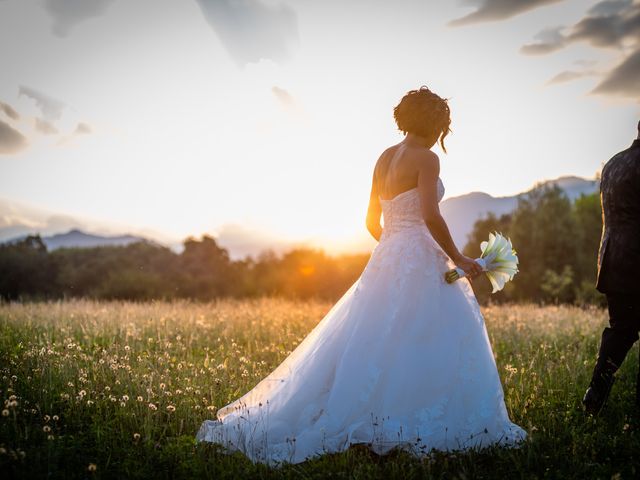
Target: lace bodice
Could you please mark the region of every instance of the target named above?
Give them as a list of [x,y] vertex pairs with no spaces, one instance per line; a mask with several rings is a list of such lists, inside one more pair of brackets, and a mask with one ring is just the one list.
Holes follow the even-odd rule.
[[[384,229],[387,233],[411,227],[417,227],[424,228],[425,225],[420,206],[420,200],[417,187],[407,190],[390,199],[384,199],[380,198],[382,208],[384,223]],[[437,186],[438,190],[438,202],[442,201],[445,191],[444,186],[440,178],[438,178]]]

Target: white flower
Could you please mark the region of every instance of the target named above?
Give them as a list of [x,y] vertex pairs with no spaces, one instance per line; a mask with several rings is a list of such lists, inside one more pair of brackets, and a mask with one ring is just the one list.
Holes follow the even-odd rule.
[[484,261],[484,268],[493,287],[493,293],[503,289],[506,282],[510,281],[518,271],[518,258],[515,251],[512,246],[510,239],[506,238],[499,233],[494,234],[490,233],[488,242],[482,242],[480,247],[482,251],[481,259]]
[[[497,232],[495,234],[490,232],[488,241],[483,241],[480,246],[482,253],[480,258],[474,260],[481,265],[493,287],[492,293],[502,290],[507,282],[513,279],[514,275],[518,272],[518,258],[510,240]],[[446,271],[445,278],[448,283],[452,283],[465,275],[465,272],[459,268]]]

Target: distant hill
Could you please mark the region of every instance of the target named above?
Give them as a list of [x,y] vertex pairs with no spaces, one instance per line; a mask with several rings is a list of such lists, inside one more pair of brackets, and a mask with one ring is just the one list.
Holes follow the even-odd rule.
[[[146,238],[132,235],[108,236],[103,236],[87,233],[77,229],[72,229],[65,233],[61,233],[42,237],[42,239],[49,251],[61,248],[70,247],[89,248],[99,246],[122,246],[141,241],[156,243]],[[7,243],[18,241],[26,237],[26,235],[22,235],[5,241]]]
[[[102,245],[123,245],[142,240],[168,246],[177,253],[182,252],[182,243],[176,240],[169,241],[156,234],[150,234],[146,237],[128,234],[111,236],[86,233],[99,228],[89,219],[78,219],[61,214],[27,207],[11,201],[0,199],[0,242],[14,241],[34,232],[40,232],[49,250],[65,247],[92,247]],[[440,206],[442,214],[448,224],[454,240],[458,248],[463,248],[476,220],[492,212],[498,216],[512,211],[516,208],[519,198],[527,194],[530,190],[513,196],[495,197],[483,192],[474,192],[444,200]],[[266,232],[236,225],[221,225],[214,235],[221,246],[227,249],[232,259],[240,259],[247,255],[255,256],[268,249],[278,253],[306,244],[302,242],[291,242],[280,239]],[[543,182],[538,185],[557,185],[573,200],[583,194],[590,194],[598,191],[598,180],[569,176]],[[361,237],[355,239],[350,251],[367,251],[373,248],[374,242],[364,231]],[[115,231],[112,227],[108,231]]]
[[[450,198],[442,202],[440,206],[441,212],[447,223],[455,243],[459,248],[463,248],[467,241],[467,236],[471,231],[476,220],[487,216],[488,212],[492,212],[497,216],[511,212],[517,207],[518,199],[530,192],[530,190],[513,196],[497,197],[481,192],[474,192],[460,196]],[[558,185],[572,201],[582,194],[589,194],[599,191],[599,181],[572,176],[568,176],[540,183],[539,186],[551,185]]]

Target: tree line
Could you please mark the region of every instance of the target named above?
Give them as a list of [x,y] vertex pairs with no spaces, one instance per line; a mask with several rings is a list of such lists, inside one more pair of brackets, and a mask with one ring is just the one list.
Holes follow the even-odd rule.
[[102,246],[90,248],[60,248],[49,252],[39,235],[30,235],[21,241],[0,245],[0,296],[5,300],[83,297],[114,300],[118,299],[139,300],[187,298],[205,301],[221,297],[240,297],[269,295],[302,298],[316,297],[329,299],[339,297],[358,278],[368,260],[369,254],[344,255],[332,257],[317,249],[295,249],[280,256],[267,250],[255,259],[248,257],[243,260],[231,261],[227,250],[219,246],[213,237],[204,234],[200,239],[189,237],[183,242],[184,250],[179,254],[166,247],[142,240],[123,246]]
[[[5,300],[20,300],[83,297],[89,298],[139,300],[187,298],[205,301],[221,297],[251,297],[267,295],[337,300],[361,274],[370,254],[330,256],[317,249],[298,248],[280,255],[267,251],[255,258],[231,261],[227,250],[219,246],[213,237],[204,234],[200,239],[189,237],[183,242],[184,250],[178,254],[166,247],[144,241],[122,246],[104,246],[89,248],[60,248],[49,252],[39,235],[31,235],[19,241],[0,245],[0,297]],[[520,273],[502,291],[492,296],[489,281],[480,277],[472,285],[480,302],[530,301],[563,303],[603,304],[603,297],[595,289],[596,259],[601,231],[600,199],[598,194],[583,196],[572,203],[558,187],[539,187],[521,198],[515,211],[499,217],[491,214],[475,223],[463,253],[474,258],[480,255],[479,244],[494,230],[511,238],[520,258]]]

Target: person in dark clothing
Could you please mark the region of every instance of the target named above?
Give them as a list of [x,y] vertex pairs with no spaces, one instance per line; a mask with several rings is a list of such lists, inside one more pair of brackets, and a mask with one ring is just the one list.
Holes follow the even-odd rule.
[[[614,375],[621,365],[628,352],[639,337],[640,323],[640,213],[640,122],[638,128],[638,137],[629,148],[614,155],[603,167],[601,176],[600,187],[603,221],[603,228],[598,257],[598,272],[596,288],[607,296],[609,324],[603,331],[598,355],[591,381],[583,399],[585,411],[594,415],[600,412],[608,397],[615,379]],[[639,370],[636,388],[636,404],[640,407],[640,372]]]

